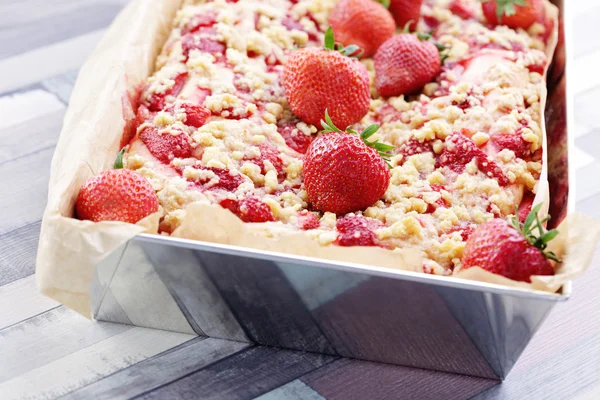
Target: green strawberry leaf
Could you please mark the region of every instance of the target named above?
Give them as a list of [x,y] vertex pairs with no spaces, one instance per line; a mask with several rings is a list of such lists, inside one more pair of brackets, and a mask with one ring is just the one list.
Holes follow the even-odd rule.
[[377,2],[383,5],[384,7],[389,9],[389,8],[391,4],[391,0],[374,0]]
[[361,137],[365,140],[369,138],[379,130],[379,125],[375,124],[368,126],[361,134]]
[[[560,263],[561,261],[554,253],[545,251],[549,242],[555,238],[559,234],[558,230],[545,231],[543,224],[550,220],[550,215],[540,221],[538,214],[541,209],[542,205],[541,203],[533,207],[523,223],[521,223],[516,216],[517,212],[515,210],[515,216],[511,217],[510,222],[513,227],[524,236],[527,241],[541,251],[545,256],[547,258]],[[534,230],[538,231],[534,234]]]
[[325,49],[331,50],[335,50],[335,39],[333,29],[331,25],[326,32],[325,34],[324,43]]
[[[515,6],[525,6],[529,5],[529,0],[496,0],[496,15],[499,21],[504,16],[511,16],[516,14],[516,10]],[[493,0],[479,0],[484,3]]]
[[124,167],[123,161],[123,157],[125,150],[125,148],[122,148],[118,154],[115,161],[113,166],[115,170],[116,169],[123,169]]

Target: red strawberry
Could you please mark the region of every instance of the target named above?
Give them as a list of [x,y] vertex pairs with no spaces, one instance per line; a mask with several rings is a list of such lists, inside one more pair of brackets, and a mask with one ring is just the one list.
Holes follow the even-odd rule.
[[340,246],[377,246],[378,242],[375,230],[383,225],[380,221],[357,215],[347,215],[337,221],[336,226],[338,233],[336,244]]
[[[478,227],[471,235],[466,244],[462,261],[464,269],[477,266],[489,271],[517,281],[530,282],[531,275],[554,275],[554,269],[549,259],[559,261],[553,253],[545,251],[548,243],[559,233],[555,230],[547,232],[541,227],[544,221],[539,221],[537,214],[541,205],[534,207],[524,223],[520,223],[514,216],[511,225],[505,219],[495,219]],[[532,232],[537,231],[537,236]]]
[[211,115],[211,111],[205,107],[200,105],[196,105],[189,103],[185,103],[181,105],[184,110],[186,114],[185,124],[194,127],[199,128],[203,126]]
[[[227,191],[232,192],[236,190],[241,184],[245,182],[244,178],[240,175],[226,169],[198,166],[194,166],[195,169],[203,170],[207,171],[211,171],[218,176],[219,180],[217,183],[209,187],[209,189],[223,189]],[[207,178],[197,180],[195,183],[200,186],[204,186],[208,184],[211,180]],[[178,170],[181,174],[183,168],[178,168]]]
[[415,29],[421,15],[421,7],[424,0],[391,0],[390,3],[389,9],[395,20],[397,26],[404,29],[410,21],[410,24],[408,27],[411,31]]
[[540,19],[544,7],[543,0],[486,0],[482,5],[482,9],[485,16],[489,23],[495,25],[505,25],[516,30],[518,28],[527,29],[534,23]]
[[185,72],[180,74],[174,78],[175,83],[171,88],[163,93],[152,93],[149,98],[147,102],[148,109],[151,111],[156,112],[163,110],[165,108],[166,100],[166,96],[172,96],[176,97],[180,93],[184,86],[187,80],[188,74],[189,73]]
[[362,56],[370,58],[383,43],[394,35],[396,27],[394,20],[389,11],[381,4],[372,0],[341,0],[336,6],[330,15],[329,20],[337,38],[338,42],[345,46],[349,46],[354,44],[361,48],[364,52]]
[[418,154],[429,152],[433,152],[433,141],[429,140],[425,140],[422,142],[412,136],[410,139],[399,148],[398,153],[404,156],[402,161],[405,162],[408,157]]
[[469,4],[465,4],[464,0],[453,0],[449,8],[451,12],[461,18],[466,20],[471,19],[475,17],[474,13]]
[[388,151],[394,147],[382,143],[370,142],[366,140],[375,133],[379,127],[371,124],[360,136],[353,131],[343,132],[334,126],[326,113],[326,122],[323,122],[324,131],[312,142],[305,156],[304,163],[304,182],[311,205],[319,210],[342,214],[365,209],[372,205],[382,197],[388,188],[390,177],[390,172],[385,160],[389,155]]
[[267,161],[271,163],[277,172],[279,178],[281,179],[285,177],[283,161],[280,157],[280,152],[270,145],[265,143],[259,146],[260,156],[257,158],[244,158],[244,160],[249,161],[257,165],[261,168],[261,173],[266,174],[268,170],[266,166],[265,161]]
[[184,35],[196,32],[202,29],[214,26],[217,22],[217,13],[213,11],[209,10],[195,15],[183,26],[181,30],[181,34]]
[[215,55],[217,57],[224,54],[226,50],[226,48],[224,44],[216,40],[208,38],[200,37],[193,35],[186,35],[183,39],[182,43],[183,53],[186,60],[189,58],[189,55],[192,50],[197,50]]
[[514,152],[516,157],[523,159],[527,155],[531,153],[531,147],[530,143],[525,141],[520,132],[513,134],[498,134],[492,135],[491,140],[499,150],[506,149],[510,150]]
[[149,215],[158,211],[159,203],[154,190],[149,182],[140,174],[131,170],[123,169],[116,169],[103,172],[87,180],[81,188],[76,201],[76,215],[82,220],[89,220],[94,222],[107,221],[119,221],[131,223],[135,223]]
[[[191,148],[188,136],[185,132],[173,130],[160,133],[156,127],[146,126],[140,133],[139,137],[153,155],[163,163],[168,164],[175,158],[186,158],[191,157]],[[175,135],[170,132],[179,133]]]
[[314,213],[304,210],[298,214],[298,226],[303,230],[308,230],[315,229],[319,228],[320,224],[320,220]]
[[302,132],[297,128],[295,123],[290,123],[278,127],[278,131],[285,141],[288,146],[301,154],[305,154],[309,146],[313,139],[313,137]]
[[375,81],[378,92],[382,97],[387,97],[414,93],[418,91],[426,84],[433,80],[441,68],[441,60],[439,51],[434,44],[429,41],[421,41],[415,35],[407,34],[401,34],[393,37],[381,45],[374,57],[376,76]]
[[220,205],[225,208],[228,209],[240,218],[243,222],[255,223],[275,221],[275,219],[270,209],[266,204],[256,197],[249,197],[239,201],[229,199],[221,200]]
[[335,52],[334,36],[331,27],[325,36],[325,49],[311,47],[298,50],[291,54],[285,67],[283,75],[287,100],[294,114],[307,123],[317,126],[327,109],[336,125],[345,127],[360,121],[368,112],[371,98],[370,93],[368,72],[365,66],[358,61],[347,56],[354,53],[358,50],[355,45]]
[[474,142],[459,132],[456,132],[446,138],[444,149],[439,158],[439,164],[443,167],[447,167],[457,173],[463,173],[466,165],[473,160],[477,162],[478,169],[489,177],[497,178],[499,185],[506,185],[510,182],[500,167],[480,149],[476,146]]

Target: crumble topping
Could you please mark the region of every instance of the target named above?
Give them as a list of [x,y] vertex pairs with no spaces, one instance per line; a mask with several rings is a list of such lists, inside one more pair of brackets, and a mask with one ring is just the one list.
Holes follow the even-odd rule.
[[[448,57],[434,82],[427,84],[420,95],[379,98],[374,85],[374,67],[372,59],[361,60],[370,72],[372,97],[369,114],[354,128],[358,130],[376,122],[382,127],[372,138],[394,145],[390,185],[382,199],[364,211],[343,216],[311,210],[302,179],[303,154],[320,128],[302,122],[291,113],[285,97],[281,75],[289,53],[300,46],[320,46],[335,0],[240,0],[236,2],[186,0],[175,20],[175,26],[156,63],[156,72],[150,77],[140,99],[137,134],[125,154],[125,166],[146,176],[156,191],[165,214],[161,223],[161,231],[168,234],[178,227],[185,215],[185,206],[194,202],[222,205],[231,210],[250,198],[259,207],[272,231],[301,230],[324,246],[339,244],[340,231],[336,228],[344,217],[360,218],[373,232],[377,245],[387,248],[417,247],[423,252],[425,273],[448,275],[459,270],[466,239],[474,227],[498,216],[513,215],[524,197],[535,195],[542,165],[541,99],[546,89],[542,77],[546,65],[544,25],[536,23],[527,31],[487,25],[476,0],[468,0],[475,15],[468,20],[452,13],[447,0],[425,0],[417,30],[432,33],[435,40],[449,48]],[[142,136],[146,128],[156,128],[156,136]]]

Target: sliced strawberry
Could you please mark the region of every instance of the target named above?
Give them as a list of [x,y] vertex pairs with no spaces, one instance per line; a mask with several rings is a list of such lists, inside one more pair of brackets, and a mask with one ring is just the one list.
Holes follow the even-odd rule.
[[500,167],[480,149],[476,146],[474,142],[459,132],[455,132],[446,139],[444,150],[439,158],[439,162],[442,167],[447,167],[457,173],[463,173],[466,165],[473,160],[475,160],[480,171],[488,176],[497,179],[499,184],[504,186],[509,183],[508,179]]
[[185,72],[178,75],[174,80],[175,82],[172,88],[171,88],[164,93],[152,93],[148,101],[148,109],[151,111],[156,112],[160,111],[164,109],[166,104],[166,96],[178,96],[187,81],[188,74],[189,73]]
[[378,246],[378,240],[375,231],[378,228],[382,227],[383,225],[380,221],[357,215],[347,215],[337,221],[336,228],[338,232],[338,236],[335,243],[340,246]]
[[469,5],[465,4],[463,0],[453,0],[449,8],[452,13],[456,15],[465,20],[472,19],[475,17],[474,12]]
[[279,152],[275,148],[270,145],[265,143],[259,146],[260,156],[256,158],[244,158],[244,160],[249,161],[257,165],[261,168],[261,173],[266,175],[267,171],[265,161],[269,161],[273,166],[277,172],[278,176],[281,180],[285,177],[284,170],[283,161],[281,160]]
[[527,217],[531,211],[534,199],[535,199],[535,194],[531,192],[527,191],[524,194],[521,202],[518,209],[518,217],[520,222],[524,222]]
[[180,106],[185,110],[186,116],[185,125],[192,126],[198,128],[202,127],[206,122],[211,115],[211,111],[205,107],[200,105],[196,105],[188,103],[185,103]]
[[291,31],[292,30],[297,30],[305,32],[308,34],[309,40],[314,41],[318,41],[318,37],[316,33],[307,31],[302,24],[301,24],[290,16],[286,16],[281,22],[282,25],[287,29]]
[[320,222],[318,217],[314,213],[304,210],[298,214],[298,224],[301,230],[309,230],[316,229],[320,227]]
[[530,144],[524,140],[520,132],[513,134],[496,134],[491,137],[492,142],[499,150],[506,149],[510,150],[514,152],[516,157],[523,159],[527,155],[531,153]]
[[256,223],[276,221],[270,209],[266,204],[256,197],[250,197],[239,201],[229,199],[221,200],[220,205],[225,208],[228,209],[240,218],[243,222]]
[[463,241],[467,241],[476,228],[477,226],[472,223],[464,222],[459,225],[453,227],[444,233],[449,234],[456,232],[459,232],[461,236]]
[[[245,180],[241,175],[233,172],[226,169],[198,166],[194,166],[195,169],[203,170],[208,171],[212,171],[219,178],[218,182],[207,188],[210,190],[217,189],[223,189],[227,191],[232,192],[236,190]],[[203,187],[209,183],[212,180],[205,177],[193,182],[196,184]]]
[[168,164],[175,158],[186,158],[191,157],[191,147],[189,141],[189,136],[184,132],[174,135],[168,132],[159,133],[157,127],[147,126],[142,131],[139,136],[142,141],[153,155],[163,163]]
[[196,14],[182,29],[180,34],[185,35],[199,31],[202,28],[211,27],[215,25],[217,21],[217,12],[210,10],[202,13]]
[[412,137],[398,149],[398,154],[402,154],[404,156],[403,161],[404,163],[408,157],[415,155],[424,153],[429,152],[433,153],[433,141],[429,140],[426,140],[422,142],[417,139]]
[[189,55],[192,50],[197,50],[215,55],[217,58],[225,53],[226,49],[224,44],[216,40],[208,38],[191,35],[186,35],[183,39],[182,43],[183,53],[186,60],[189,58]]
[[307,150],[313,139],[312,135],[307,135],[302,132],[297,128],[295,123],[288,123],[290,124],[285,124],[278,127],[278,131],[281,135],[289,147],[302,154],[305,154]]
[[[426,213],[430,214],[434,212],[435,212],[436,209],[441,207],[446,208],[450,206],[450,205],[444,198],[440,197],[434,204],[428,204],[428,209],[427,207]],[[443,190],[446,190],[445,186],[441,185],[435,185],[435,184],[430,186],[433,191],[440,192]],[[418,197],[422,198],[422,194]]]

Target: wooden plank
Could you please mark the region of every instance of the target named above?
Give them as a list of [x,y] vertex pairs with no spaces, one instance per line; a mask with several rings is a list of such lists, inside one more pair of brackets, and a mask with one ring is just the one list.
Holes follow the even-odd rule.
[[35,282],[35,277],[32,275],[0,287],[0,330],[17,323],[35,316],[59,306],[59,303],[44,296],[38,291]]
[[[4,44],[0,48],[0,58],[6,58],[71,38],[99,29],[107,27],[115,17],[122,7],[118,4],[103,2],[105,3],[92,2],[87,4],[80,2],[78,7],[55,8],[49,13],[45,15],[36,13],[34,18],[16,23],[9,23],[9,29],[0,29],[0,42]],[[25,10],[24,6],[20,8],[21,12]]]
[[129,399],[148,392],[174,381],[215,362],[245,349],[248,344],[238,342],[208,338],[198,338],[143,362],[137,364],[71,393],[64,398],[65,400],[88,399]]
[[573,53],[575,57],[581,57],[593,53],[597,53],[600,49],[600,39],[596,34],[596,30],[599,21],[600,9],[597,2],[574,2],[570,1],[569,7],[572,3],[576,12],[578,3],[588,3],[589,6],[595,6],[595,7],[580,14],[574,15],[572,26],[574,37],[581,38],[586,38],[586,40],[573,40]]
[[252,348],[236,354],[170,384],[144,395],[142,398],[147,399],[199,398],[206,399],[248,399],[261,395],[274,389],[332,361],[333,357],[316,354],[290,351],[261,346]]
[[339,399],[348,400],[356,399],[385,400],[394,398],[399,399],[418,399],[423,400],[450,399],[465,399],[477,394],[499,383],[498,381],[455,374],[430,371],[418,369],[346,359],[340,359],[306,375],[300,379],[325,398],[331,400]]
[[0,165],[0,187],[11,187],[11,190],[0,191],[0,204],[2,204],[2,213],[0,223],[0,235],[33,223],[40,221],[47,201],[49,171],[54,148],[48,148],[12,161],[6,162]]
[[[36,256],[38,245],[41,221],[37,221],[0,235],[0,286],[28,276],[34,273]],[[0,224],[0,230],[4,226]]]
[[[76,389],[84,387],[105,377],[170,349],[194,338],[190,335],[136,327],[99,342],[32,370],[0,384],[0,398],[5,400],[26,398],[47,399],[56,398]],[[90,398],[99,398],[94,395]]]
[[59,307],[48,312],[24,321],[0,331],[0,352],[2,359],[0,366],[0,382],[4,382],[42,366],[60,359],[68,355],[132,328],[131,326],[106,323],[93,323],[76,313],[63,307]]
[[[54,140],[60,130],[60,124],[55,134],[50,130],[55,128],[52,117],[47,121],[36,119],[49,114],[61,112],[60,122],[62,122],[65,106],[55,95],[40,88],[30,90],[25,90],[6,96],[0,97],[0,111],[2,118],[0,118],[0,139],[3,145],[0,149],[0,162],[18,157],[18,155],[13,156],[11,150],[18,151],[26,151],[28,147],[23,145],[25,137],[47,135],[46,140]],[[14,146],[16,142],[19,146]]]
[[[0,82],[0,93],[8,92],[79,68],[91,53],[104,35],[105,30],[99,29],[80,36],[59,42],[2,60],[0,60],[0,74],[3,78]],[[45,66],[40,69],[40,65]]]
[[256,398],[256,400],[325,400],[324,398],[304,383],[299,378],[291,382],[261,396]]
[[60,100],[66,104],[68,103],[76,80],[79,72],[75,70],[44,80],[41,84],[43,88],[56,95]]

